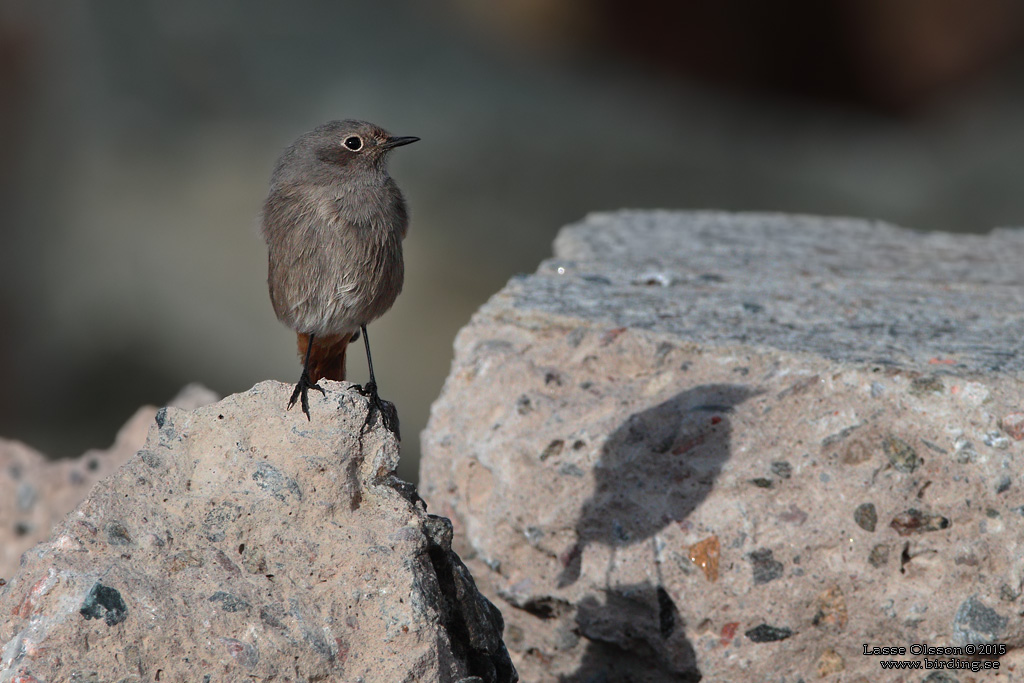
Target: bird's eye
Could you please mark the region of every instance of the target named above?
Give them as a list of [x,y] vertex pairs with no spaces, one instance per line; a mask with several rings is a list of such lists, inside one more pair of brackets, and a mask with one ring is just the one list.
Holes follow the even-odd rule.
[[350,136],[344,140],[344,144],[346,148],[352,151],[358,151],[363,147],[363,143],[360,137],[356,136]]

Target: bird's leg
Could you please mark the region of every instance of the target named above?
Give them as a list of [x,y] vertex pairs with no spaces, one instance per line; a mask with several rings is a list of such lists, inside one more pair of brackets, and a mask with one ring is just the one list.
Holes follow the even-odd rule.
[[301,397],[301,408],[307,419],[311,421],[308,404],[308,389],[314,389],[326,395],[324,389],[316,383],[311,381],[308,371],[311,351],[315,335],[311,333],[308,337],[308,343],[304,361],[303,370],[299,380],[292,394],[288,405],[288,409],[292,408]]
[[400,433],[397,412],[393,403],[381,399],[378,393],[373,367],[366,325],[362,325],[361,330],[366,352],[369,374],[369,380],[363,387],[359,387],[360,393],[370,398],[371,407],[366,419],[366,424],[368,425],[374,411],[378,411],[382,418],[385,428],[392,432],[400,441]]

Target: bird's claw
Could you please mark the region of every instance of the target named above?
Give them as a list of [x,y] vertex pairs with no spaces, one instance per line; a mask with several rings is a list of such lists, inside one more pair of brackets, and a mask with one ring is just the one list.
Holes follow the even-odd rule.
[[308,373],[303,372],[290,398],[288,405],[289,411],[301,398],[301,406],[302,412],[306,415],[307,420],[311,421],[308,399],[308,393],[309,389],[315,389],[326,397],[326,392],[319,384],[311,381]]
[[400,440],[400,429],[397,411],[393,403],[382,399],[379,395],[375,382],[369,380],[364,386],[356,386],[357,391],[370,399],[370,407],[364,425],[369,428],[374,412],[379,412],[385,428],[392,433]]

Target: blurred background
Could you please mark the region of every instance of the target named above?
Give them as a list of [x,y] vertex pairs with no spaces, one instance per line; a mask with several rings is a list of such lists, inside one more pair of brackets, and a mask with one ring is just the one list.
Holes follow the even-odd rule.
[[[1024,6],[1013,0],[741,0],[658,2],[651,0],[567,0],[331,2],[105,0],[101,2],[1,0],[0,19],[0,432],[59,458],[110,444],[117,429],[141,403],[163,404],[188,382],[199,381],[222,394],[243,391],[264,378],[295,382],[300,370],[294,335],[275,319],[266,290],[265,254],[256,221],[274,159],[293,138],[327,119],[364,118],[423,141],[393,154],[391,168],[412,208],[405,291],[391,311],[370,328],[381,393],[399,405],[403,428],[403,476],[416,480],[419,435],[448,370],[454,336],[476,308],[514,273],[535,270],[560,226],[591,211],[631,207],[783,211],[875,217],[918,229],[982,232],[998,225],[1024,225]],[[350,379],[366,380],[361,344],[349,356]]]

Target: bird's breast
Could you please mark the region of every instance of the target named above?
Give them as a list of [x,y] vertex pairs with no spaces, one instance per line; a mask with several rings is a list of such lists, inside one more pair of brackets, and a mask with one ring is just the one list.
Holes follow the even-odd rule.
[[353,331],[378,318],[392,306],[404,283],[402,244],[407,225],[407,217],[400,194],[372,193],[369,198],[347,192],[322,192],[310,193],[293,204],[290,217],[279,216],[289,229],[277,232],[279,239],[270,239],[271,296],[278,315],[286,324],[301,332],[323,334],[341,334]]

